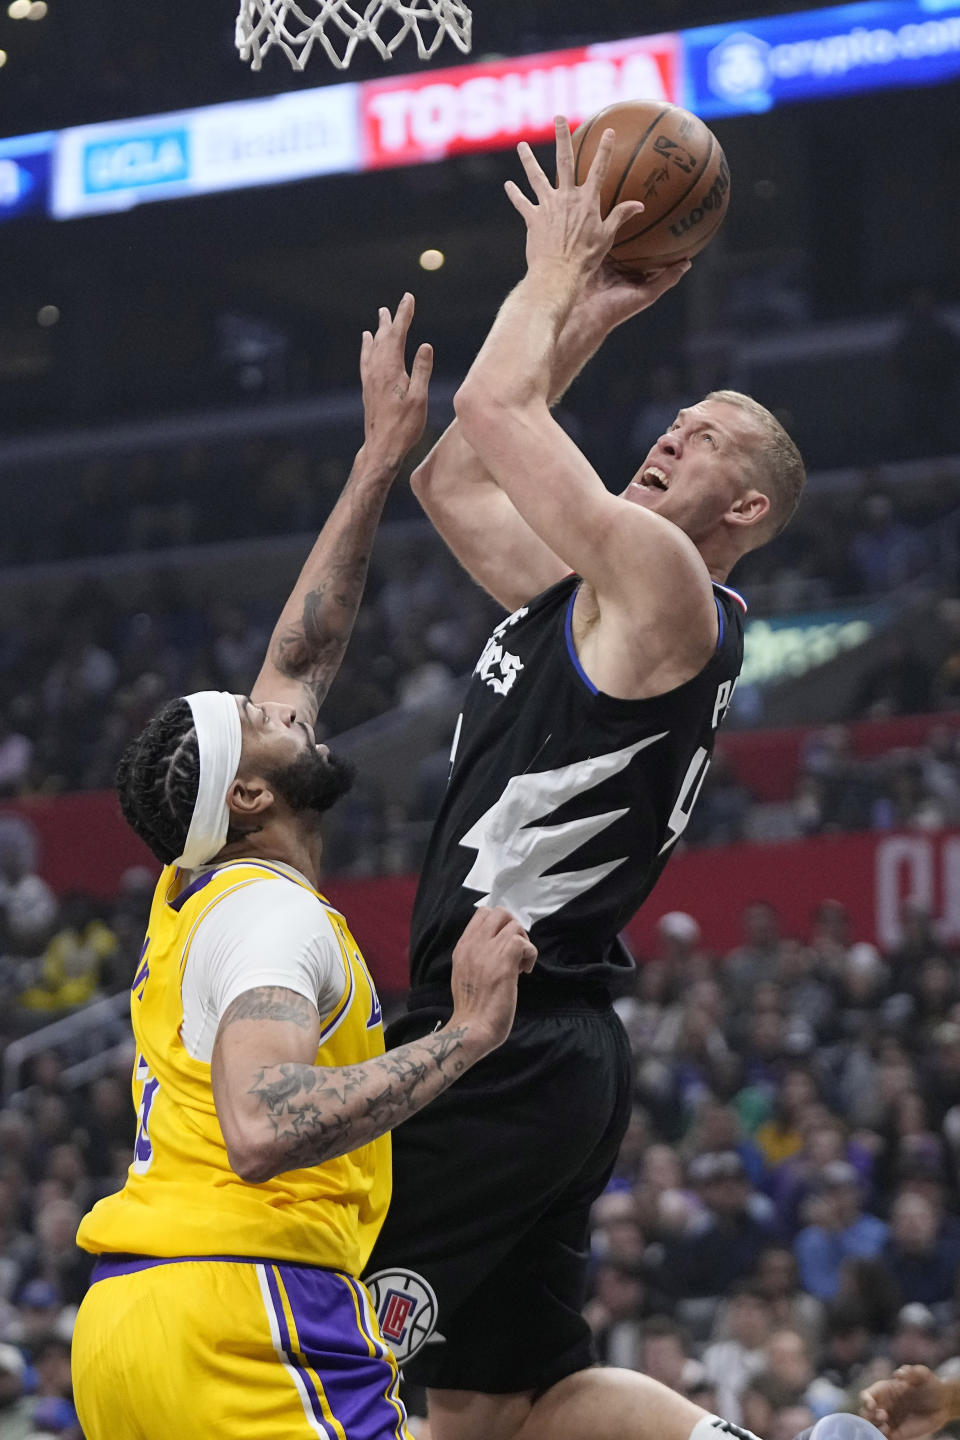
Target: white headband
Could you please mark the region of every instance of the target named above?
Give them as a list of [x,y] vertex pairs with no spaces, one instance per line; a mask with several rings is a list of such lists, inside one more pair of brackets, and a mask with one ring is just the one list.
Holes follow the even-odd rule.
[[212,859],[225,844],[230,822],[230,814],[226,801],[227,793],[237,774],[242,746],[242,728],[236,698],[227,692],[203,691],[186,697],[194,718],[199,750],[199,783],[197,797],[182,854],[173,862],[188,870]]

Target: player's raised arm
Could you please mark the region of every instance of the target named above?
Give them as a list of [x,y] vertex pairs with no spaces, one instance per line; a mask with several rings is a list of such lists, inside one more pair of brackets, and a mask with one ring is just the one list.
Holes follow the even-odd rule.
[[[465,438],[459,422],[455,419],[412,476],[413,489],[435,527],[466,570],[506,608],[514,610],[567,573],[571,568],[532,528]],[[548,402],[555,405],[614,328],[653,304],[689,267],[684,263],[642,279],[628,276],[603,264],[578,295],[558,337],[553,360]]]
[[505,1041],[514,1021],[519,973],[532,970],[537,951],[522,928],[505,909],[477,908],[453,953],[452,983],[454,1009],[447,1024],[425,1037],[358,1064],[342,1067],[314,1066],[321,1028],[317,1007],[294,990],[265,986],[244,992],[228,1006],[220,1022],[213,1050],[211,1070],[215,1106],[232,1168],[243,1179],[256,1184],[290,1170],[323,1163],[375,1140],[430,1102],[476,1062]]
[[[624,202],[601,219],[599,193],[609,159],[613,132],[606,132],[583,186],[576,186],[568,126],[557,120],[557,187],[552,186],[527,145],[518,148],[536,203],[510,182],[507,193],[527,225],[527,275],[503,306],[487,340],[456,397],[455,406],[466,439],[534,532],[572,569],[589,581],[601,601],[615,599],[630,607],[644,600],[670,607],[681,625],[692,617],[677,613],[677,599],[715,629],[708,574],[692,542],[674,525],[611,495],[581,452],[554,421],[549,410],[555,360],[564,328],[601,265],[620,226],[643,208],[638,202]],[[682,277],[684,264],[666,269],[654,283],[660,294]]]
[[416,352],[409,376],[405,364],[405,346],[414,311],[414,296],[405,294],[393,318],[385,307],[381,308],[376,332],[364,332],[360,360],[365,426],[364,439],[344,489],[318,537],[271,636],[264,664],[250,695],[256,702],[279,701],[295,706],[298,717],[312,724],[342,661],[362,597],[373,539],[385,499],[407,453],[422,435],[426,420],[429,379],[432,368],[432,347],[423,343]]

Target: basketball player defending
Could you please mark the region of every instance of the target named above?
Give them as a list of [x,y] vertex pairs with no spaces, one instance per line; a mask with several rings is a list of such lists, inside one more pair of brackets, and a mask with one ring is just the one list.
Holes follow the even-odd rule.
[[117,776],[125,816],[164,864],[130,998],[137,1053],[132,1086],[139,1119],[133,1159],[123,1191],[100,1201],[82,1221],[77,1243],[100,1256],[76,1323],[73,1352],[75,1398],[87,1440],[307,1440],[397,1440],[407,1434],[393,1357],[382,1340],[360,1276],[390,1200],[390,1131],[507,1037],[515,1009],[518,971],[532,965],[536,950],[504,909],[480,908],[469,922],[453,957],[453,1014],[440,1030],[385,1054],[377,993],[344,919],[319,895],[320,816],[350,783],[344,769],[314,737],[312,723],[342,657],[360,599],[372,536],[387,490],[425,422],[431,354],[422,346],[408,379],[402,355],[414,304],[407,295],[394,320],[382,309],[377,333],[365,335],[361,355],[366,437],[348,482],[282,615],[251,698],[207,691],[171,702],[127,749]]
[[[589,1208],[608,1179],[631,1110],[632,1066],[626,1038],[609,1002],[609,984],[624,968],[617,934],[646,898],[689,820],[741,665],[744,602],[724,583],[736,560],[777,533],[795,508],[805,476],[798,450],[772,415],[746,396],[721,391],[680,412],[621,495],[613,496],[551,416],[550,406],[613,327],[651,304],[686,273],[682,262],[642,285],[600,268],[620,224],[639,211],[635,201],[600,219],[598,192],[614,138],[607,132],[585,184],[576,187],[568,127],[557,124],[557,187],[552,186],[526,145],[519,152],[536,202],[509,184],[509,197],[526,222],[527,274],[503,307],[455,401],[457,419],[413,478],[425,509],[466,568],[511,612],[492,634],[477,664],[454,741],[450,779],[425,862],[414,912],[410,1008],[389,1037],[397,1045],[428,1034],[450,1015],[450,956],[474,905],[502,905],[529,931],[538,949],[537,971],[521,982],[517,1019],[507,1043],[394,1137],[394,1201],[371,1261],[371,1285],[385,1329],[411,1379],[428,1387],[432,1440],[702,1440],[726,1424],[641,1374],[592,1367],[589,1331],[582,1317]],[[408,1361],[414,1310],[399,1311],[389,1297],[402,1290],[436,1315],[433,1335]]]

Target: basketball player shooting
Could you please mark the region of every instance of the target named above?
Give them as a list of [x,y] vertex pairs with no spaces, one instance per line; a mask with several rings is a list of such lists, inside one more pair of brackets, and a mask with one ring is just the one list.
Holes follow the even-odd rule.
[[795,508],[805,476],[799,452],[773,416],[749,397],[723,390],[680,412],[621,495],[613,495],[551,416],[551,406],[613,327],[648,307],[683,277],[684,261],[642,282],[621,277],[603,263],[618,227],[642,207],[621,204],[603,221],[598,198],[614,137],[607,131],[583,186],[575,185],[569,129],[557,122],[557,185],[551,184],[527,145],[518,148],[533,199],[510,183],[508,196],[526,224],[527,275],[507,299],[455,400],[456,419],[413,478],[424,508],[466,569],[512,613],[495,629],[476,666],[454,742],[449,784],[429,845],[413,915],[409,1012],[390,1030],[389,1045],[428,1035],[450,1015],[451,952],[474,906],[502,905],[528,930],[539,950],[536,971],[522,980],[516,1020],[508,1042],[394,1136],[394,1199],[369,1267],[384,1329],[412,1381],[427,1386],[433,1440],[705,1440],[716,1432],[743,1433],[645,1376],[594,1366],[588,1327],[583,1318],[589,1208],[608,1180],[631,1111],[632,1065],[627,1039],[610,1003],[610,987],[626,965],[616,936],[649,893],[689,819],[741,666],[744,603],[725,583],[737,559],[778,533]]
[[116,780],[126,818],[163,864],[130,1001],[137,1052],[133,1081],[139,1128],[124,1190],[98,1202],[81,1223],[77,1243],[99,1257],[73,1333],[75,1400],[86,1440],[268,1440],[337,1435],[343,1440],[400,1440],[407,1435],[394,1358],[381,1338],[360,1276],[390,1199],[390,1131],[506,1038],[513,1020],[518,972],[533,964],[535,949],[505,909],[480,908],[466,926],[453,963],[454,1011],[447,1027],[386,1055],[375,986],[344,919],[318,893],[322,815],[349,785],[349,773],[315,739],[311,724],[340,663],[360,601],[373,533],[389,486],[425,423],[431,352],[422,346],[407,377],[403,351],[414,303],[409,295],[362,342],[365,440],[343,492],[281,617],[251,697],[207,691],[172,701],[125,751]]

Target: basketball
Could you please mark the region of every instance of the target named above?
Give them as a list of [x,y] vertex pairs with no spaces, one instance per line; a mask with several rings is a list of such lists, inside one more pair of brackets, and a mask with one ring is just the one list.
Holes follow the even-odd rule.
[[856,1415],[844,1412],[828,1414],[796,1436],[794,1440],[885,1440],[881,1432],[868,1421]]
[[637,275],[697,255],[714,237],[726,214],[730,193],[730,175],[725,156],[714,134],[698,117],[677,106],[657,101],[629,101],[609,106],[578,127],[573,136],[576,183],[584,181],[605,128],[614,129],[616,140],[608,172],[601,191],[603,215],[621,200],[642,200],[645,212],[621,227],[609,256],[621,269]]

